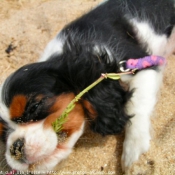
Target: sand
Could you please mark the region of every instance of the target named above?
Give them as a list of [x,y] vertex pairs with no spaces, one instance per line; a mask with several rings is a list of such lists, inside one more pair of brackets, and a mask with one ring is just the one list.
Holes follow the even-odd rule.
[[[63,27],[66,24],[95,6],[101,0],[29,0],[1,0],[0,5],[0,84],[5,80],[8,75],[23,65],[29,63],[36,61],[40,56],[46,45]],[[133,165],[129,173],[135,175],[175,175],[175,109],[175,83],[174,79],[175,75],[175,56],[169,58],[162,86],[156,107],[152,116],[152,139],[149,151],[141,156],[138,162]],[[120,162],[124,137],[124,133],[117,136],[102,137],[87,130],[85,134],[81,137],[75,146],[72,154],[62,164],[57,167],[53,174],[66,174],[70,175],[75,174],[83,175],[98,174],[107,174],[120,175],[122,174]],[[4,172],[10,170],[6,163],[4,156],[4,147],[2,143],[0,143],[0,171]]]

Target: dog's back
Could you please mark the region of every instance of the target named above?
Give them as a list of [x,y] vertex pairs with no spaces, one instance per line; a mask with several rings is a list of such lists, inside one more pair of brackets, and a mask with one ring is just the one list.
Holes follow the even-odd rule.
[[[164,47],[160,48],[158,42],[162,40],[160,38],[165,36],[169,37],[172,31],[175,21],[174,3],[173,0],[164,1],[152,0],[154,1],[140,0],[110,0],[104,2],[89,13],[71,23],[64,28],[58,35],[58,41],[60,38],[63,46],[65,40],[70,39],[70,41],[78,45],[79,43],[83,48],[94,47],[95,51],[107,52],[109,57],[112,59],[123,60],[123,59],[142,57],[149,54],[159,54],[160,50]],[[46,58],[43,54],[42,60],[48,59],[48,53]],[[157,48],[153,47],[154,43],[158,44]]]

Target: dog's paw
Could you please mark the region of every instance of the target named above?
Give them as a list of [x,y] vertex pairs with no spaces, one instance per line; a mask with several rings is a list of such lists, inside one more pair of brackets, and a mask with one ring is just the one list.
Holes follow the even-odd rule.
[[122,164],[122,169],[124,172],[128,171],[128,170],[134,162],[138,160],[140,155],[145,152],[148,151],[150,143],[149,144],[150,140],[150,137],[145,137],[144,134],[136,137],[132,137],[125,139],[123,146],[123,150],[121,162]]

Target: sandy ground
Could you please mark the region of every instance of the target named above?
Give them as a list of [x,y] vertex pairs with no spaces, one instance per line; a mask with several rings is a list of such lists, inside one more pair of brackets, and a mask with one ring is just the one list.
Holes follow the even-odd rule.
[[[101,1],[99,0],[20,0],[1,0],[0,3],[0,81],[1,84],[7,76],[18,68],[23,65],[37,60],[40,56],[47,43],[52,39],[63,26],[80,15],[93,7]],[[168,63],[164,78],[163,86],[160,93],[158,102],[152,118],[152,137],[151,146],[149,151],[141,156],[138,162],[136,162],[130,170],[130,174],[137,175],[174,175],[175,173],[175,121],[175,83],[174,79],[175,75],[175,57],[170,57]],[[122,150],[122,146],[124,135],[103,137],[97,134],[87,131],[80,139],[77,143],[71,156],[58,167],[54,174],[66,174],[70,175],[74,174],[84,175],[97,174],[107,174],[120,175],[122,174],[120,162]],[[6,163],[4,156],[4,146],[0,142],[0,172],[3,171],[10,170]],[[13,50],[9,54],[7,49],[10,44],[13,46]]]

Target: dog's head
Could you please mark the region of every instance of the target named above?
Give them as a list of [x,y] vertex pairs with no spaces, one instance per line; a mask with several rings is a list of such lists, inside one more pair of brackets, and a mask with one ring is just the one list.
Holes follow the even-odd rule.
[[77,102],[75,108],[70,113],[63,127],[62,133],[58,135],[55,132],[52,127],[52,123],[61,115],[63,111],[70,102],[74,98],[74,94],[69,92],[61,93],[62,84],[58,85],[56,78],[49,65],[45,63],[36,63],[22,67],[9,77],[2,86],[0,90],[0,114],[1,120],[0,129],[0,133],[4,135],[3,131],[6,131],[5,140],[6,138],[6,158],[9,165],[13,168],[19,170],[26,170],[30,169],[39,170],[51,169],[60,161],[65,158],[70,154],[72,148],[77,140],[83,132],[84,124],[84,110],[81,103]]

